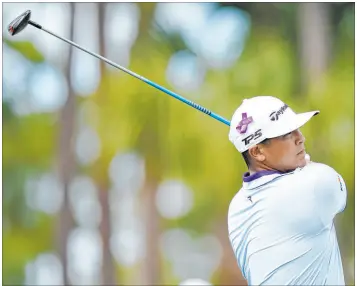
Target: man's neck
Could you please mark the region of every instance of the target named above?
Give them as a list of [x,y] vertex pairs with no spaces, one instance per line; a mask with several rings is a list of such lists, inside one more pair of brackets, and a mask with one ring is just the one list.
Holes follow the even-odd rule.
[[268,166],[261,164],[263,165],[257,166],[250,166],[248,171],[250,175],[252,175],[258,172],[263,171],[280,171],[278,170],[277,170]]

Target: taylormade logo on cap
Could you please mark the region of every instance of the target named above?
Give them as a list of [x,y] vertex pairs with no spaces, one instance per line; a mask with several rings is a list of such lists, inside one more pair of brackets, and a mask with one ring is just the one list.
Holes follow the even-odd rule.
[[276,97],[268,96],[258,96],[249,99],[245,99],[232,116],[229,134],[229,139],[235,146],[239,152],[243,153],[250,148],[268,138],[274,138],[286,134],[299,128],[303,125],[313,116],[319,113],[319,111],[314,111],[298,114],[297,114],[285,103]]
[[287,103],[286,105],[285,103],[277,112],[275,111],[270,114],[270,118],[273,122],[274,121],[279,119],[279,115],[283,114],[284,112],[288,107]]

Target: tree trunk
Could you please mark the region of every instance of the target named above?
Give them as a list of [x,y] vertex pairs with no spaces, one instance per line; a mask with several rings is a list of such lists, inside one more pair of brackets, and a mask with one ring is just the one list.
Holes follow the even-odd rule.
[[[146,105],[147,110],[152,111],[147,113],[147,120],[143,123],[143,129],[138,139],[137,146],[139,151],[145,159],[146,179],[143,190],[142,202],[143,210],[143,216],[144,224],[146,229],[145,234],[145,248],[146,252],[142,267],[143,267],[143,275],[141,284],[146,285],[158,285],[160,282],[160,260],[159,241],[160,233],[159,218],[156,207],[155,200],[156,191],[161,179],[162,167],[162,154],[160,150],[159,126],[164,123],[158,118],[159,98],[158,99]],[[143,48],[150,52],[150,43],[149,30],[156,6],[156,3],[140,3],[139,6],[141,14],[140,19],[138,37],[132,49],[132,53],[136,60],[141,59],[144,54],[146,64],[150,64],[150,57],[148,53],[143,53]],[[157,115],[152,116],[153,113]]]
[[101,269],[102,275],[102,285],[116,285],[115,272],[115,266],[113,262],[113,258],[110,249],[110,238],[111,234],[110,219],[110,213],[108,195],[108,188],[104,185],[99,185],[99,198],[101,206],[102,212],[102,220],[100,224],[100,232],[102,241],[103,249],[102,265]]
[[[155,11],[156,3],[145,2],[138,4],[140,9],[140,19],[138,31],[138,36],[136,41],[132,49],[132,54],[134,54],[136,59],[141,59],[147,63],[149,63],[150,59],[148,56],[148,52],[150,52],[149,44],[151,40],[149,36],[149,28],[151,24]],[[146,47],[146,51],[144,54],[142,50]]]
[[[60,127],[58,160],[59,164],[59,180],[63,187],[64,199],[59,214],[57,228],[57,246],[63,268],[63,279],[64,285],[70,285],[68,274],[67,242],[69,233],[74,224],[69,205],[68,195],[69,185],[75,173],[75,161],[73,140],[75,129],[75,95],[72,88],[71,81],[71,70],[72,52],[74,48],[70,46],[68,60],[65,73],[68,85],[68,98],[63,108],[60,113],[60,119],[59,123]],[[74,27],[75,4],[70,2],[71,10],[70,8],[71,17],[70,15],[71,22],[70,35],[69,39],[73,41]]]
[[301,63],[302,83],[301,83],[303,90],[307,89],[313,84],[317,84],[316,88],[319,90],[324,88],[324,84],[322,78],[323,73],[327,70],[331,46],[330,35],[331,31],[330,22],[330,3],[299,3],[298,8],[298,27],[299,43]]
[[158,184],[158,180],[153,178],[147,178],[144,188],[144,196],[143,201],[145,213],[144,214],[144,220],[146,229],[145,233],[146,237],[146,252],[144,260],[143,283],[146,285],[158,285],[160,281],[160,258],[159,243],[160,239],[159,218],[155,205],[155,196]]
[[[108,181],[107,177],[101,179],[97,183],[99,190],[99,195],[102,213],[102,220],[100,224],[100,231],[102,242],[103,247],[102,251],[103,255],[102,260],[102,281],[103,285],[116,285],[115,272],[115,267],[112,254],[110,250],[110,244],[111,230],[109,201],[108,197],[109,193]],[[105,9],[106,3],[98,3],[98,20],[99,30],[99,54],[105,56],[105,33],[104,35]],[[103,98],[108,91],[108,87],[105,82],[103,82],[106,72],[105,67],[105,63],[102,61],[100,61],[100,74],[102,79],[100,86],[100,94],[99,101],[103,102]]]
[[[160,281],[160,253],[159,249],[160,233],[160,227],[159,223],[160,218],[158,214],[155,201],[156,197],[156,191],[162,178],[162,153],[160,149],[159,126],[160,122],[158,118],[154,116],[151,116],[144,125],[140,135],[138,138],[138,149],[140,153],[142,153],[145,159],[145,163],[146,175],[142,198],[143,213],[143,217],[145,228],[145,249],[146,251],[143,263],[143,279],[142,283],[146,285],[158,285]],[[152,102],[147,108],[157,114],[159,106],[157,102]]]

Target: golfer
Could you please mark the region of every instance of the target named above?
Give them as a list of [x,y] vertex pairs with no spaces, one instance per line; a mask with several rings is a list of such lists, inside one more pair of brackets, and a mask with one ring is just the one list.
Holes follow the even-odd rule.
[[304,145],[305,140],[299,128],[320,111],[296,114],[289,106],[277,98],[268,96],[259,96],[244,100],[232,117],[229,134],[229,139],[243,156],[249,171],[243,175],[243,186],[231,201],[228,213],[228,224],[229,238],[241,272],[250,285],[345,285],[342,263],[333,218],[345,208],[347,195],[344,180],[334,169],[324,164],[308,161]]

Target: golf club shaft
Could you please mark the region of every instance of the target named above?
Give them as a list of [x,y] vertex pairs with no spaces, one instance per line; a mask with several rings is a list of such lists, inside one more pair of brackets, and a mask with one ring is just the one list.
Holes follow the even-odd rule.
[[29,20],[28,23],[29,24],[48,33],[53,36],[57,37],[58,39],[62,40],[75,47],[115,67],[148,84],[155,88],[160,90],[181,101],[196,109],[229,126],[230,126],[230,122],[226,119],[195,103],[155,83],[117,64],[99,55],[88,50],[69,40],[63,37],[59,36],[52,32],[44,28],[40,25],[34,22]]

